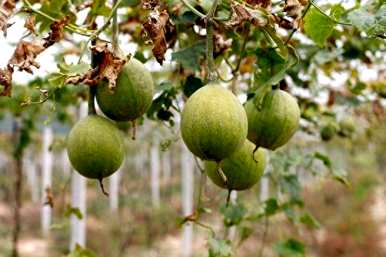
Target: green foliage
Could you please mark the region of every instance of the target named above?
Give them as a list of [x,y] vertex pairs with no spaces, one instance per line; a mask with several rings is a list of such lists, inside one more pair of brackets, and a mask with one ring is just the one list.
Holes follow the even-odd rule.
[[281,257],[301,257],[305,256],[305,248],[304,244],[297,240],[291,238],[287,240],[278,242],[273,246],[274,251]]
[[224,217],[224,222],[225,226],[230,227],[230,226],[239,225],[243,219],[245,215],[247,210],[246,209],[241,203],[230,203],[230,204],[223,206],[220,210]]
[[[241,12],[235,14],[229,1],[221,1],[215,13],[214,32],[214,52],[216,72],[224,76],[221,86],[227,86],[240,95],[247,93],[258,108],[273,85],[289,92],[300,92],[296,97],[301,109],[301,133],[307,133],[308,143],[321,138],[330,141],[323,146],[335,145],[335,140],[344,140],[348,144],[355,139],[360,130],[336,128],[335,123],[340,109],[359,108],[363,104],[373,104],[373,112],[383,115],[377,108],[380,99],[386,95],[384,81],[367,82],[362,80],[356,67],[365,65],[375,69],[382,66],[386,25],[386,6],[384,0],[373,0],[362,4],[358,0],[353,8],[347,10],[340,4],[319,6],[315,0],[304,17],[305,6],[288,6],[290,1],[280,4],[274,3],[274,8],[252,7],[251,2],[245,8],[244,1],[233,1]],[[81,62],[69,64],[66,57],[70,55],[86,56],[90,39],[97,37],[109,41],[112,33],[109,17],[112,9],[111,1],[101,0],[92,1],[90,7],[81,7],[87,18],[81,19],[75,14],[85,1],[75,0],[32,1],[35,12],[23,0],[23,8],[28,8],[28,16],[36,17],[37,35],[27,34],[22,40],[33,42],[56,33],[65,35],[64,43],[58,42],[58,51],[55,55],[57,70],[43,78],[37,78],[24,85],[14,85],[12,98],[0,98],[0,117],[17,117],[20,129],[19,137],[12,142],[14,157],[21,158],[26,148],[34,139],[33,135],[38,123],[59,122],[72,124],[76,117],[68,107],[77,105],[79,101],[87,99],[87,87],[68,85],[64,82],[71,76],[84,75],[91,69],[90,64]],[[211,7],[213,0],[189,1],[197,10],[185,6],[178,0],[161,1],[163,7],[156,7],[157,11],[143,10],[140,0],[123,0],[118,11],[120,32],[128,34],[131,43],[137,43],[135,57],[144,63],[153,60],[154,52],[163,47],[171,54],[172,63],[163,62],[165,68],[152,73],[158,91],[146,117],[173,126],[181,112],[179,104],[205,85],[207,78],[205,28],[208,21],[197,15],[197,11],[205,14]],[[269,154],[272,167],[266,175],[272,188],[269,200],[260,203],[249,195],[239,197],[248,201],[232,203],[220,209],[225,227],[238,226],[239,233],[238,244],[251,237],[258,222],[267,221],[276,214],[284,214],[291,226],[299,225],[311,229],[318,229],[325,220],[315,212],[307,209],[301,175],[318,177],[326,174],[348,186],[348,175],[332,154],[328,156],[325,152],[305,147],[304,142],[291,142],[285,147]],[[161,236],[165,232],[162,227],[174,212],[169,210],[154,215],[149,211],[132,218],[139,223],[129,229],[128,242],[142,240],[152,244],[152,229]],[[273,249],[277,255],[295,257],[305,256],[305,244],[293,238],[275,243]],[[208,240],[209,256],[227,257],[232,255],[233,243],[213,236]],[[320,84],[319,76],[323,75],[333,80],[336,73],[349,75],[342,90],[335,91],[335,87]],[[354,189],[349,187],[341,190],[351,190],[353,197],[364,200],[375,181],[361,181]],[[70,17],[64,31],[52,31],[50,25],[66,16]],[[161,141],[161,150],[170,150],[170,145],[179,138],[174,135]],[[142,24],[150,18],[155,25],[153,33],[143,33]],[[88,250],[78,247],[69,256],[96,256]],[[204,109],[191,127],[197,126],[209,109],[205,101],[198,106]],[[81,220],[82,216],[78,208],[67,207],[64,211],[66,216],[74,215]],[[216,129],[216,137],[226,122],[233,125],[235,120],[223,118],[214,122],[220,126]],[[384,165],[383,148],[378,146],[378,165]],[[313,41],[307,43],[295,36],[302,32]],[[198,206],[198,213],[203,216],[209,213],[207,206]],[[72,35],[81,31],[93,36],[80,39]],[[131,197],[138,197],[139,187],[129,188]],[[227,102],[217,105],[215,110],[225,110],[230,106]],[[143,199],[132,200],[125,201],[138,201],[136,210],[145,208]],[[160,10],[168,14],[169,22],[159,18]],[[330,97],[327,105],[318,100],[327,93]],[[100,213],[101,201],[94,205],[93,211]],[[234,128],[231,138],[238,136],[241,132]],[[24,57],[35,59],[35,54],[23,53]],[[215,93],[214,101],[219,102],[224,98]],[[371,124],[371,115],[360,113]],[[302,10],[295,15],[291,14],[291,8]],[[192,129],[192,138],[198,136],[197,129]],[[272,117],[279,112],[271,111],[267,116]],[[203,131],[207,131],[207,122],[203,122]],[[337,132],[345,139],[332,136]],[[94,34],[103,26],[101,34]],[[272,131],[273,124],[264,131]],[[58,228],[66,223],[56,223]],[[197,140],[199,146],[205,140]],[[120,240],[111,240],[118,245]],[[224,150],[221,145],[216,151]],[[231,75],[231,81],[225,81]],[[208,141],[215,137],[210,135]],[[141,1],[147,3],[157,1]]]
[[75,215],[79,220],[83,219],[83,215],[78,207],[74,207],[68,206],[64,213],[65,218],[66,217],[70,217],[71,215]]
[[208,239],[209,253],[209,257],[231,257],[233,253],[232,250],[230,243],[228,240],[216,239],[212,237]]
[[374,0],[367,3],[367,4],[353,11],[348,14],[348,20],[356,27],[360,30],[366,32],[370,36],[375,36],[386,37],[386,4],[381,0]]
[[169,81],[165,81],[165,82],[160,83],[156,90],[161,92],[161,94],[153,100],[152,104],[147,112],[147,117],[153,119],[157,119],[168,122],[172,126],[174,126],[174,117],[173,110],[179,111],[178,107],[175,102],[175,99],[178,93],[178,89]]
[[89,15],[94,16],[102,15],[103,16],[109,16],[111,10],[106,4],[106,0],[95,0],[92,2],[91,9]]
[[319,229],[321,226],[319,222],[318,222],[314,216],[309,213],[306,213],[301,216],[300,215],[299,221],[303,224],[309,228],[314,229]]
[[187,69],[191,69],[191,70],[195,71],[199,70],[200,66],[200,62],[203,57],[205,53],[205,42],[203,41],[199,41],[188,47],[187,47],[179,51],[173,52],[172,55],[172,60],[177,62]]
[[332,33],[335,26],[335,22],[321,13],[321,12],[314,7],[311,7],[309,11],[307,13],[304,19],[304,28],[306,35],[310,37],[319,47],[321,47],[325,46],[326,41],[328,38]]
[[80,245],[76,244],[75,249],[66,257],[97,257],[97,255],[90,250],[85,248],[82,248]]

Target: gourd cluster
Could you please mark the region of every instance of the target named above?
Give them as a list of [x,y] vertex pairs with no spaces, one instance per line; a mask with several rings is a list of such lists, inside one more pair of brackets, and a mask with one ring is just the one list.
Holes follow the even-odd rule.
[[149,108],[152,102],[154,91],[154,85],[151,74],[142,63],[134,58],[131,58],[124,67],[117,78],[115,90],[109,90],[108,83],[103,81],[96,85],[96,100],[105,117],[95,114],[90,114],[81,120],[73,127],[68,136],[67,143],[67,150],[70,161],[75,170],[85,177],[100,180],[109,176],[119,169],[124,159],[124,148],[122,135],[117,126],[120,122],[129,121],[133,121],[143,115]]
[[[217,83],[212,82],[194,92],[186,102],[181,117],[181,136],[188,149],[197,157],[204,161],[206,174],[216,185],[229,190],[245,190],[256,184],[262,175],[266,165],[266,149],[273,150],[287,143],[298,128],[300,116],[300,112],[296,99],[286,92],[279,89],[274,89],[267,93],[260,102],[252,98],[243,106],[234,94]],[[119,169],[124,159],[124,149],[122,136],[117,127],[117,122],[132,121],[143,115],[151,105],[154,92],[154,84],[150,73],[139,60],[131,58],[118,76],[116,86],[113,92],[108,88],[107,82],[100,82],[96,87],[96,100],[105,117],[95,114],[91,114],[77,123],[69,133],[67,145],[69,158],[72,165],[80,174],[88,178],[101,180],[109,176]]]
[[229,190],[245,190],[256,184],[262,175],[266,165],[265,149],[274,150],[288,142],[298,128],[300,116],[300,112],[296,99],[286,92],[279,89],[274,89],[265,95],[261,103],[255,99],[250,99],[243,107],[235,95],[216,83],[210,83],[195,92],[188,100],[182,113],[181,132],[184,142],[192,153],[205,161],[205,169],[208,176],[216,185]]

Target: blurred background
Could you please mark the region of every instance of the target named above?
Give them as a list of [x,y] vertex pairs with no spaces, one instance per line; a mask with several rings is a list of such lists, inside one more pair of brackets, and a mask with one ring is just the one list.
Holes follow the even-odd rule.
[[[58,256],[81,257],[164,257],[168,256],[197,257],[274,257],[386,257],[386,115],[386,51],[384,38],[369,36],[370,32],[337,24],[331,35],[326,36],[324,49],[309,35],[305,36],[303,29],[296,33],[291,42],[299,52],[299,63],[287,71],[278,86],[297,97],[301,112],[300,127],[289,143],[275,151],[267,151],[267,166],[261,180],[250,190],[230,193],[230,204],[226,205],[228,192],[216,186],[202,174],[203,164],[186,149],[179,134],[179,117],[185,101],[194,91],[203,86],[204,68],[203,28],[198,18],[178,1],[166,1],[177,30],[183,33],[176,46],[167,49],[163,66],[153,59],[151,46],[143,38],[142,23],[148,14],[141,9],[139,1],[122,1],[122,8],[118,9],[120,26],[119,46],[127,54],[131,54],[143,62],[153,75],[157,91],[150,111],[134,126],[129,123],[117,123],[125,139],[126,159],[118,172],[103,181],[109,196],[103,195],[97,181],[85,179],[72,169],[66,153],[66,137],[73,125],[87,114],[87,86],[58,84],[61,75],[86,72],[84,66],[75,65],[87,37],[72,34],[37,57],[41,67],[32,75],[15,69],[12,98],[0,97],[0,257],[11,257],[15,232],[19,234],[20,257],[53,257]],[[239,30],[217,34],[216,47],[216,64],[224,85],[235,91],[243,104],[255,88],[252,84],[262,78],[258,76],[266,61],[282,61],[260,30],[251,28],[250,38],[240,51]],[[11,17],[7,37],[0,36],[1,67],[5,67],[19,40],[25,37],[24,16],[19,14]],[[363,5],[362,18],[369,2],[385,6],[384,1],[318,1],[322,9],[332,15],[337,5],[348,9]],[[56,5],[72,1],[33,1],[34,7],[47,12]],[[240,57],[238,76],[233,73],[226,61],[235,62]],[[203,12],[210,1],[190,1]],[[76,13],[76,19],[83,20],[90,10],[90,6]],[[96,13],[95,23],[100,27],[107,16]],[[284,38],[292,31],[277,28],[279,35]],[[100,1],[105,5],[111,10],[111,1]],[[56,18],[70,10],[62,8]],[[100,36],[108,39],[111,34],[107,31]],[[219,6],[220,10],[229,10],[228,0],[228,6]],[[284,1],[271,1],[278,7]],[[19,208],[20,220],[13,212]],[[37,26],[42,27],[45,23],[38,21]],[[83,61],[90,62],[86,54]]]

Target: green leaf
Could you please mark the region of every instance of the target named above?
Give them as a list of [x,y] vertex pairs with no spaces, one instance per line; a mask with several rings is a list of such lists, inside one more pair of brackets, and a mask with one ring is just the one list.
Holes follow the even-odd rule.
[[300,222],[305,225],[309,228],[314,229],[319,229],[320,227],[320,223],[316,220],[314,216],[313,216],[309,213],[304,213],[299,219]]
[[251,236],[254,231],[252,228],[244,226],[242,226],[239,233],[240,237],[239,245]]
[[273,247],[274,250],[279,256],[284,257],[301,257],[305,256],[305,247],[303,243],[294,239],[287,239],[289,240],[277,242]]
[[313,61],[317,64],[322,65],[330,62],[333,61],[343,53],[343,50],[341,49],[321,49],[321,50],[317,52],[313,58]]
[[362,93],[363,90],[366,89],[367,85],[364,83],[360,81],[359,81],[352,87],[350,87],[350,90],[352,93],[357,95]]
[[264,202],[265,206],[264,208],[264,212],[266,216],[271,216],[275,214],[280,210],[280,206],[275,198],[270,198]]
[[314,154],[314,158],[321,160],[326,167],[330,169],[332,169],[332,163],[329,157],[319,152],[315,152]]
[[197,42],[191,46],[176,52],[172,53],[172,60],[179,62],[183,67],[195,71],[200,69],[200,60],[204,57],[205,51],[205,43],[204,41],[200,41],[198,42]]
[[171,109],[178,110],[178,108],[173,104],[177,94],[177,90],[171,82],[165,81],[160,84],[156,89],[162,92],[157,98],[153,100],[152,104],[147,112],[147,116],[152,119],[158,119],[162,121],[167,121],[172,126],[175,124],[173,119],[174,115]]
[[257,48],[255,52],[257,59],[257,64],[259,69],[257,75],[256,79],[258,83],[269,81],[267,80],[271,79],[273,74],[275,74],[279,72],[285,67],[286,61],[274,48]]
[[187,11],[177,17],[176,16],[175,24],[194,24],[199,17],[191,11]]
[[66,257],[97,257],[95,253],[94,254],[91,250],[84,248],[83,249],[80,245],[76,244],[75,249]]
[[283,190],[283,192],[290,194],[291,198],[296,199],[298,200],[301,189],[300,183],[298,179],[297,175],[291,174],[287,174],[283,176],[282,176],[279,181],[281,189]]
[[347,174],[348,175],[346,171],[342,169],[335,169],[331,170],[334,179],[343,184],[347,186],[351,185],[350,184],[347,178]]
[[203,81],[199,78],[192,75],[191,75],[187,77],[185,82],[183,86],[183,92],[185,96],[190,97],[195,91],[204,86]]
[[319,152],[315,152],[313,156],[314,156],[314,158],[321,160],[324,165],[328,168],[334,179],[346,185],[349,185],[349,182],[347,178],[347,172],[344,170],[338,169],[334,169],[332,165],[332,163],[329,157]]
[[[42,1],[42,5],[40,9],[40,11],[54,18],[60,19],[66,16],[70,17],[70,21],[72,22],[76,20],[76,16],[71,10],[70,2],[66,0],[52,0],[48,1]],[[47,30],[52,22],[52,21],[41,15],[37,15],[36,18],[36,24],[40,23],[39,31],[41,32]]]
[[331,17],[336,20],[338,20],[344,15],[346,11],[344,7],[340,4],[336,4],[331,7],[330,16]]
[[83,216],[79,208],[75,207],[68,206],[64,213],[65,218],[66,217],[69,217],[73,214],[74,215],[79,219],[83,219]]
[[232,249],[229,241],[227,240],[219,240],[212,237],[208,239],[209,253],[209,257],[231,257],[233,253],[232,254]]
[[60,63],[59,62],[58,67],[61,73],[68,75],[72,75],[81,74],[86,72],[90,69],[90,65],[86,63],[72,64]]
[[380,35],[386,36],[386,4],[384,3],[379,9],[370,2],[370,4],[364,6],[359,9],[353,11],[348,14],[348,20],[356,27],[360,30],[366,32],[370,36],[382,36]]
[[246,208],[241,204],[238,203],[234,204],[230,204],[227,206],[223,206],[220,210],[221,212],[224,216],[224,222],[225,226],[232,226],[240,224],[240,223],[243,219],[246,213]]
[[304,28],[306,35],[310,37],[318,46],[323,47],[324,47],[325,44],[327,39],[331,34],[335,26],[335,22],[333,21],[329,18],[319,12],[315,7],[311,7],[304,18]]
[[100,15],[108,17],[111,11],[111,9],[110,8],[106,6],[106,0],[94,0],[91,7],[90,14],[92,16],[96,16]]

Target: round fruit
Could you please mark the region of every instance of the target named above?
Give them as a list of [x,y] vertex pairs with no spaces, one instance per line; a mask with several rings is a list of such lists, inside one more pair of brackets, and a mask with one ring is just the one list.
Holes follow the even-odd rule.
[[[205,161],[205,169],[208,176],[217,186],[230,190],[244,190],[249,188],[258,182],[262,175],[265,168],[266,161],[265,160],[265,150],[260,148],[254,154],[255,145],[246,139],[243,146],[235,152],[229,157],[223,160],[218,164],[212,161]],[[221,169],[226,178],[225,182],[223,177],[218,169]]]
[[214,83],[205,86],[196,91],[187,101],[183,110],[181,120],[181,131],[182,137],[189,150],[195,155],[202,159],[207,160],[219,161],[229,156],[240,147],[246,139],[247,131],[247,119],[246,114],[241,104],[234,94],[229,91],[218,84]]
[[99,107],[106,116],[117,121],[128,121],[137,119],[147,111],[151,105],[154,92],[154,86],[151,74],[142,63],[134,58],[131,58],[119,74],[116,82],[116,86],[113,92],[110,90],[106,81],[102,81],[97,87],[96,97]]
[[323,126],[320,131],[320,135],[322,140],[324,141],[328,141],[332,139],[335,135],[336,134],[338,129],[336,124],[334,123],[328,123],[328,124]]
[[274,89],[264,97],[261,108],[258,108],[254,100],[250,100],[246,103],[245,107],[248,119],[248,139],[254,143],[259,147],[263,147],[269,149],[274,150],[288,142],[299,126],[300,112],[296,99],[286,92],[279,89]]
[[77,123],[70,132],[67,141],[67,149],[69,158],[72,165],[80,174],[88,178],[101,179],[109,176],[115,172],[122,164],[124,156],[124,148],[121,133],[111,121],[103,117],[95,115],[90,115]]
[[352,117],[344,117],[341,121],[340,119],[339,126],[340,130],[339,131],[339,135],[343,136],[344,137],[350,137],[355,131],[355,123]]

